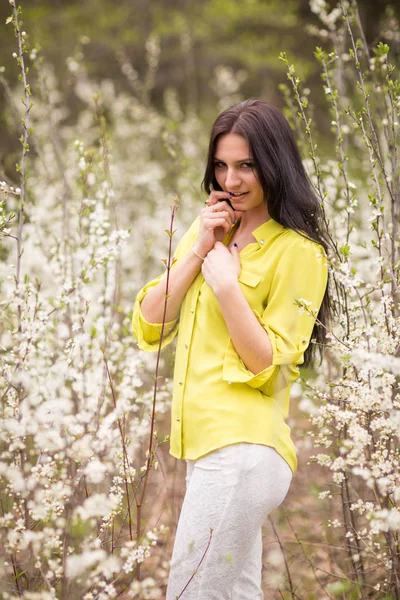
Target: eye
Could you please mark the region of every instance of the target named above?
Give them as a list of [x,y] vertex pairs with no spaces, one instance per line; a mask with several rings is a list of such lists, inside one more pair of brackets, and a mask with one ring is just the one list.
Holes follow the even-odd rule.
[[242,167],[246,169],[253,169],[254,167],[254,163],[250,162],[246,162],[248,163],[242,163]]
[[214,163],[214,167],[217,168],[221,168],[225,167],[225,163],[224,163],[221,161],[215,161]]

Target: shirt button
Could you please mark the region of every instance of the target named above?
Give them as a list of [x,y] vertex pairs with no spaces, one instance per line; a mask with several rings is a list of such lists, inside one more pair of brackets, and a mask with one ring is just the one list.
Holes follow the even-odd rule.
[[185,348],[188,349],[188,345],[189,344],[185,343]]
[[181,381],[177,382],[180,384],[178,385],[183,385],[183,382]]
[[227,382],[229,385],[233,383],[230,381]]
[[180,417],[178,417],[177,416],[176,421],[180,421]]
[[264,240],[262,238],[260,241],[261,246],[262,245],[264,244]]
[[192,315],[194,313],[194,309],[191,309],[190,313],[191,311]]
[[303,338],[302,343],[306,343],[306,340],[304,339]]

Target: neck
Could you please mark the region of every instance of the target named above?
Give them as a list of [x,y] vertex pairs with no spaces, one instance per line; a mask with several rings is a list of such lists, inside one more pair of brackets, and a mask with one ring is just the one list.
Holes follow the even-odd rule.
[[251,232],[253,231],[262,224],[266,222],[271,218],[268,212],[266,203],[264,203],[250,210],[243,212],[241,218],[239,226],[239,231],[244,232]]

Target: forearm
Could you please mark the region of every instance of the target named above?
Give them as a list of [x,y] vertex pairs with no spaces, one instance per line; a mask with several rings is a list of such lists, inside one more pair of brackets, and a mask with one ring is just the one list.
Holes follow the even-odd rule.
[[234,346],[238,354],[246,366],[252,373],[256,374],[262,371],[272,364],[273,354],[273,349],[267,333],[257,319],[241,290],[239,282],[235,282],[233,286],[214,291]]
[[[169,277],[168,296],[166,318],[166,322],[172,321],[178,317],[183,300],[190,286],[201,270],[202,261],[190,250],[186,256],[182,258],[170,272]],[[163,319],[165,301],[166,285],[166,273],[158,285],[149,290],[141,302],[141,310],[144,317],[149,323],[161,323]]]

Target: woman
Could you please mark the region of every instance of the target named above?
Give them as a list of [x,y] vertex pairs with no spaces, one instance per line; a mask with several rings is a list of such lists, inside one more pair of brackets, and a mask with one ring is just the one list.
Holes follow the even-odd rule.
[[[174,377],[170,449],[172,455],[187,461],[187,487],[176,535],[166,600],[176,599],[188,583],[182,597],[186,600],[256,600],[264,597],[261,588],[262,552],[262,526],[268,514],[284,500],[297,466],[295,449],[285,420],[288,414],[291,383],[299,376],[298,364],[310,365],[313,355],[312,335],[320,345],[325,341],[324,329],[316,324],[315,317],[327,326],[331,311],[328,293],[327,242],[321,230],[321,209],[306,174],[290,127],[279,110],[261,100],[248,100],[225,110],[217,119],[212,130],[203,186],[208,195],[207,204],[179,242],[171,272],[163,345],[168,344],[178,332]],[[157,351],[165,299],[165,274],[145,285],[137,296],[133,317],[133,332],[142,350]],[[304,301],[308,310],[300,309],[295,299]]]

